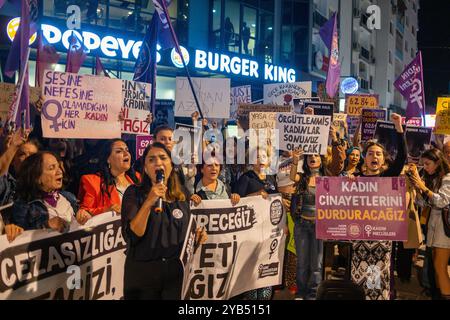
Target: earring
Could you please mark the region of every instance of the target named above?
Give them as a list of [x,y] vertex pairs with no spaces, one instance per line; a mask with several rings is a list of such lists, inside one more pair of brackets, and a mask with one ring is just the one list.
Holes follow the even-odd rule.
[[108,163],[108,168],[111,169],[111,165],[112,164]]

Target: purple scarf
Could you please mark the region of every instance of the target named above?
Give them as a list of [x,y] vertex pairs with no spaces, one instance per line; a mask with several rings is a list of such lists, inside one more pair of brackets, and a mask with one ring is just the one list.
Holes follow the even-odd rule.
[[58,201],[60,197],[60,195],[58,191],[52,191],[54,192],[49,192],[44,194],[43,200],[53,207],[56,207]]

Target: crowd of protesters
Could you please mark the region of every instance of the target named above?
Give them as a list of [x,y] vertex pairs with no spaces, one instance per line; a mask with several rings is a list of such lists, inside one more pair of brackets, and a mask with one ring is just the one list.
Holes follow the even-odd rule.
[[[224,146],[217,145],[217,137],[203,139],[201,149],[211,155],[196,163],[176,164],[172,152],[176,143],[173,136],[174,127],[160,126],[153,131],[153,144],[149,145],[141,158],[136,159],[129,140],[86,140],[44,139],[40,129],[39,106],[35,106],[36,113],[34,130],[4,130],[2,153],[0,157],[0,199],[2,208],[0,229],[12,243],[25,230],[48,228],[65,233],[73,220],[82,225],[94,216],[113,211],[121,215],[124,238],[127,242],[124,282],[124,295],[126,299],[180,299],[183,270],[178,260],[189,222],[190,202],[195,206],[206,200],[227,199],[235,206],[243,197],[281,193],[285,209],[293,219],[296,255],[286,254],[284,284],[300,299],[315,299],[318,287],[323,280],[324,256],[324,243],[316,237],[316,178],[321,176],[362,177],[387,177],[406,176],[408,187],[408,213],[418,213],[424,224],[425,241],[434,269],[433,298],[450,299],[450,281],[447,269],[450,253],[450,238],[445,235],[441,212],[450,205],[450,144],[442,144],[442,137],[435,137],[436,144],[421,155],[420,166],[407,163],[407,152],[400,114],[390,115],[398,136],[397,156],[393,160],[381,144],[371,141],[362,144],[357,137],[350,140],[347,134],[340,136],[335,128],[331,126],[328,155],[304,155],[300,149],[289,152],[275,150],[279,168],[275,173],[268,170],[274,152],[270,146],[256,150],[256,163],[248,163],[248,141],[244,141],[246,153],[244,164],[236,163],[239,138],[223,136]],[[411,276],[412,255],[407,255],[406,268],[398,268],[396,264],[408,249],[390,241],[352,241],[350,257],[353,272],[364,276],[365,261],[381,261],[391,266],[377,291],[367,295],[366,299],[392,299],[395,295],[394,268],[400,278],[407,281]],[[244,293],[238,299],[267,300],[273,297],[274,288],[266,287]],[[199,228],[197,232],[197,246],[207,240],[206,232]],[[208,130],[208,121],[203,119],[199,129]],[[192,120],[197,126],[198,114],[192,114]],[[305,112],[312,115],[312,109]]]

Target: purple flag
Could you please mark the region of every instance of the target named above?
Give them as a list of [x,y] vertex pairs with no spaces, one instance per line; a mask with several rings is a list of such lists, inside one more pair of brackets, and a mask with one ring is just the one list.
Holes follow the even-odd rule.
[[55,48],[46,42],[42,34],[42,29],[38,34],[38,43],[36,59],[35,78],[35,86],[40,87],[42,83],[44,72],[47,69],[54,69],[54,65],[59,61],[60,56],[57,52]]
[[418,54],[414,59],[403,71],[394,83],[395,88],[398,90],[407,101],[406,120],[415,117],[425,117],[425,102],[422,59],[420,50]]
[[169,6],[171,1],[163,0],[152,0],[155,7],[155,13],[153,18],[158,17],[157,21],[158,25],[158,42],[162,50],[175,47],[179,46],[177,40],[172,37],[170,29],[171,27],[170,17],[167,11],[167,7]]
[[85,49],[81,41],[75,36],[73,32],[70,38],[70,42],[68,50],[67,57],[65,72],[78,73],[83,63],[87,56],[84,50]]
[[334,98],[339,86],[340,78],[339,48],[338,40],[337,23],[337,15],[335,12],[332,17],[323,25],[319,32],[320,35],[330,52],[326,83],[326,92],[329,97]]
[[108,73],[104,67],[99,57],[97,55],[96,57],[96,61],[95,74],[98,75],[102,75],[106,77],[110,78],[109,74]]
[[2,8],[2,7],[6,1],[7,0],[0,0],[0,8]]

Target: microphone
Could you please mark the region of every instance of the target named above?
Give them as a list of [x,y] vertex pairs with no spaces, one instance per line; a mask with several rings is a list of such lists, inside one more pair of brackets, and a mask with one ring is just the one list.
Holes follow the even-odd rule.
[[[165,178],[164,175],[164,171],[161,169],[160,169],[156,171],[156,182],[159,183],[163,183]],[[163,210],[163,202],[162,198],[158,198],[157,203],[156,201],[155,212],[157,213],[161,213]]]

